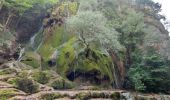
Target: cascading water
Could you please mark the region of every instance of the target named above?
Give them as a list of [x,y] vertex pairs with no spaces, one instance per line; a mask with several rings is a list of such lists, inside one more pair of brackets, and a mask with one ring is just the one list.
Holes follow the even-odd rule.
[[17,61],[21,61],[23,55],[25,51],[25,48],[22,48],[20,51],[19,56],[17,60]]
[[30,45],[33,50],[36,51],[38,50],[41,45],[43,41],[43,27],[41,27],[38,33],[37,33],[32,37],[31,37],[30,41]]
[[35,46],[35,39],[38,34],[35,34],[32,38],[31,36],[30,43],[31,46],[34,50]]

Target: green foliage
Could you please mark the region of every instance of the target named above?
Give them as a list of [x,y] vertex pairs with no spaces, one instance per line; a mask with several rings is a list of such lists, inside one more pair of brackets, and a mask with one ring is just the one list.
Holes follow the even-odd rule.
[[27,93],[31,93],[30,94],[34,93],[38,91],[38,85],[33,82],[32,80],[25,77],[21,78],[18,78],[17,83],[16,81],[17,88]]
[[64,76],[65,76],[67,71],[68,71],[71,66],[70,66],[74,60],[76,56],[75,54],[74,47],[74,45],[73,47],[75,40],[76,42],[76,38],[73,38],[71,39],[63,45],[64,46],[58,49],[59,53],[57,60],[58,64],[57,65],[57,69],[58,73],[59,73]]
[[[170,70],[169,66],[166,62],[166,60],[159,55],[155,53],[151,52],[144,56],[139,57],[142,59],[139,59],[136,57],[138,60],[136,60],[136,63],[134,65],[133,64],[129,70],[129,77],[133,83],[134,89],[138,91],[153,92],[162,92],[167,93],[169,90],[170,85],[169,84],[170,80],[170,76],[169,72]],[[138,55],[136,54],[136,56],[140,56]],[[135,60],[133,61],[135,62]]]
[[106,20],[102,14],[98,12],[86,11],[84,12],[80,12],[76,15],[71,17],[72,18],[67,19],[67,28],[69,32],[77,34],[81,40],[84,39],[84,41],[88,43],[90,41],[94,40],[94,37],[91,36],[95,35],[94,36],[98,33],[100,32],[100,33],[102,32],[98,29],[104,27],[104,26],[106,22]]
[[10,9],[8,10],[11,10],[15,12],[17,12],[22,15],[25,11],[31,8],[36,4],[38,4],[42,6],[46,5],[47,4],[52,4],[57,3],[57,0],[23,0],[25,1],[21,0],[5,0],[4,5],[6,7]]
[[46,62],[48,60],[54,51],[55,51],[58,46],[62,45],[64,39],[67,40],[69,36],[67,37],[68,36],[63,36],[64,34],[64,27],[62,26],[60,27],[58,27],[54,29],[53,35],[47,38],[46,41],[44,41],[42,45],[40,47],[38,51],[40,54],[44,59]]
[[79,12],[86,11],[91,11],[89,10],[93,11],[96,11],[98,9],[98,5],[99,5],[97,0],[79,0],[80,5],[79,6],[79,11],[78,9]]
[[148,55],[144,56],[145,66],[147,67],[148,71],[149,75],[150,73],[149,79],[145,79],[144,82],[147,87],[147,89],[146,90],[150,92],[161,92],[168,93],[169,90],[170,92],[170,83],[169,85],[170,80],[170,76],[169,72],[170,72],[169,64],[167,63],[168,61],[160,55],[156,53],[149,53],[151,54],[146,54]]
[[8,8],[10,9],[8,10],[13,10],[9,13],[12,13],[12,11],[17,12],[21,14],[22,14],[28,9],[33,7],[33,3],[35,3],[31,0],[32,1],[28,0],[23,0],[25,1],[21,0],[5,0],[4,6]]
[[[120,49],[121,47],[118,41],[117,40],[117,33],[113,30],[110,29],[112,28],[106,27],[106,25],[107,21],[105,17],[99,12],[85,11],[81,12],[78,12],[78,14],[67,19],[67,24],[66,22],[68,32],[74,33],[78,35],[76,36],[79,36],[79,39],[88,47],[90,42],[95,41],[99,41],[100,44],[101,42],[102,48],[103,46],[106,50],[110,47],[112,49]],[[104,46],[108,45],[107,46],[107,47]]]
[[74,87],[74,84],[71,82],[63,78],[59,78],[55,80],[51,85],[54,89],[70,89]]
[[103,78],[104,76],[108,77],[110,82],[113,82],[114,80],[112,76],[113,76],[113,72],[112,74],[113,69],[112,69],[114,66],[112,64],[111,58],[107,55],[104,54],[100,51],[94,49],[90,49],[89,52],[88,57],[86,57],[87,51],[87,49],[85,49],[85,46],[83,46],[81,41],[77,41],[77,39],[76,38],[72,38],[61,47],[57,49],[59,54],[57,57],[57,72],[64,77],[70,72],[76,71],[78,72],[87,73],[91,72],[96,71],[100,73],[100,77]]
[[38,54],[34,52],[25,52],[25,55],[23,57],[23,61],[22,62],[34,68],[39,68],[40,66],[40,62],[41,64],[40,59],[40,58]]
[[133,64],[131,65],[129,70],[128,71],[128,75],[133,84],[134,89],[137,91],[144,91],[146,88],[145,84],[143,83],[143,79],[144,79],[148,78],[148,74],[145,70],[143,65],[142,64],[143,56],[141,51],[136,49],[132,54],[132,58]]
[[48,73],[43,71],[44,72],[40,71],[37,71],[39,72],[35,72],[33,75],[34,80],[35,80],[40,83],[43,84],[49,83],[48,82],[50,79],[50,75],[49,77]]
[[134,67],[129,69],[129,78],[132,80],[133,84],[135,90],[139,91],[143,91],[147,88],[146,87],[142,80],[145,79],[147,74],[146,73],[142,68],[144,66],[134,66]]
[[144,24],[143,15],[139,13],[134,12],[132,11],[126,18],[122,23],[120,31],[122,33],[120,39],[121,39],[121,43],[127,47],[128,46],[135,46],[140,44],[141,43],[142,43],[144,35],[145,35]]

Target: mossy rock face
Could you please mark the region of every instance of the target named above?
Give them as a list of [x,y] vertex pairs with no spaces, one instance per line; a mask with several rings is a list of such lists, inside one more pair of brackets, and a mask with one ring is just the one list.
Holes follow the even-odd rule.
[[44,37],[43,36],[44,40],[42,44],[38,50],[38,51],[43,58],[45,62],[48,60],[56,49],[58,47],[63,44],[63,43],[69,39],[69,37],[71,37],[70,35],[66,35],[64,30],[64,26],[60,26],[60,27],[55,26],[54,28],[53,26],[53,29],[51,33],[44,31],[44,34],[48,36]]
[[51,67],[48,64],[49,61],[52,60],[52,56],[57,50],[56,60],[55,65],[56,63],[55,70],[63,77],[72,77],[77,75],[73,75],[74,72],[82,74],[84,73],[88,75],[92,75],[94,76],[91,80],[97,79],[97,81],[107,80],[108,85],[109,85],[114,82],[113,73],[114,65],[113,67],[111,59],[108,55],[104,54],[97,50],[92,48],[86,49],[82,42],[80,41],[75,37],[70,38],[72,37],[70,36],[66,38],[69,39],[67,42],[63,43],[60,41],[58,41],[58,39],[60,40],[62,39],[63,29],[61,26],[59,29],[56,29],[56,33],[54,33],[52,38],[46,39],[43,44],[40,48],[39,50],[40,54],[44,60],[43,65],[47,67],[47,66]]
[[[42,38],[44,38],[43,42],[39,49],[38,50],[39,54],[42,56],[43,60],[42,65],[48,68],[49,67],[50,69],[51,65],[48,63],[55,61],[55,69],[62,77],[66,77],[71,75],[70,73],[76,72],[79,73],[79,72],[84,73],[91,74],[98,73],[92,78],[96,78],[101,81],[104,80],[108,80],[109,82],[108,84],[114,83],[113,74],[114,69],[114,65],[112,63],[111,59],[108,55],[104,54],[97,50],[96,51],[96,47],[90,47],[89,50],[87,50],[84,44],[76,38],[74,34],[66,34],[64,30],[64,25],[60,25],[62,26],[53,26],[51,29],[53,30],[50,32],[48,32],[48,29],[45,29],[43,34],[46,35]],[[56,59],[52,59],[53,56],[56,51],[57,51]],[[53,63],[52,64],[54,67]]]
[[69,42],[68,42],[63,45],[64,46],[58,49],[59,53],[57,59],[56,63],[57,61],[57,72],[63,76],[66,76],[67,71],[70,69],[71,65],[72,63],[73,65],[73,61],[74,61],[76,57],[75,50],[73,46],[73,45],[76,40],[76,38],[71,39]]
[[66,77],[66,76],[71,77],[73,77],[69,75],[78,76],[74,74],[74,75],[71,73],[84,74],[92,75],[99,80],[104,80],[106,79],[111,82],[108,84],[110,84],[114,81],[113,76],[113,71],[114,67],[112,63],[111,58],[105,54],[104,54],[97,50],[89,48],[90,49],[86,49],[84,45],[79,41],[75,38],[73,38],[69,40],[69,41],[62,45],[63,46],[57,49],[58,53],[57,60],[57,71],[61,76]]
[[75,85],[71,82],[61,77],[57,79],[50,85],[55,89],[72,89],[74,86]]
[[34,52],[26,52],[24,58],[23,56],[22,62],[26,64],[27,65],[34,67],[32,68],[36,68],[40,67],[41,61],[40,55]]

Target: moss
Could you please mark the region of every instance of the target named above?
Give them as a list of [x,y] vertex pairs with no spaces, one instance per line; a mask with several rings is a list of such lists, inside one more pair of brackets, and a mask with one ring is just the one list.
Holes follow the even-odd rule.
[[22,62],[28,65],[34,67],[32,68],[36,68],[40,67],[40,58],[38,54],[34,52],[26,52]]
[[56,79],[51,85],[54,89],[70,89],[74,87],[74,84],[71,82],[65,79],[60,77],[61,78]]
[[38,51],[44,59],[46,61],[49,59],[52,54],[56,49],[57,47],[63,43],[63,38],[65,38],[68,36],[63,36],[64,34],[64,27],[62,26],[60,27],[55,27],[52,33],[44,33],[47,34],[53,34],[51,36],[47,37]]
[[18,90],[14,89],[10,88],[12,89],[8,88],[10,89],[0,89],[0,100],[7,100],[12,97],[18,94],[19,94]]
[[[81,71],[83,73],[88,73],[96,71],[97,72],[101,75],[98,76],[101,78],[108,77],[110,82],[110,83],[114,81],[113,76],[113,72],[112,72],[114,68],[113,67],[111,59],[109,56],[103,54],[95,49],[91,49],[90,48],[92,57],[85,57],[86,53],[85,47],[74,35],[66,34],[65,35],[64,26],[58,27],[60,26],[56,26],[52,32],[52,35],[51,33],[44,33],[47,34],[51,34],[47,37],[38,51],[43,58],[44,62],[43,61],[43,65],[47,67],[49,66],[47,62],[51,59],[51,55],[55,52],[54,51],[58,50],[58,56],[56,62],[57,63],[56,70],[62,77],[66,77],[69,72],[77,71]],[[77,58],[78,56],[78,60]],[[68,42],[65,42],[66,41]]]
[[49,94],[45,94],[41,96],[41,99],[44,100],[52,100],[60,98],[64,97],[63,96],[57,93],[53,93]]
[[[76,38],[72,38],[67,42],[60,48],[56,49],[60,52],[59,53],[57,60],[57,71],[61,76],[66,77],[68,74],[69,73],[74,71],[75,72],[87,73],[96,72],[100,75],[96,76],[101,78],[108,77],[110,82],[110,83],[114,81],[113,76],[113,72],[112,72],[114,68],[113,69],[112,61],[110,57],[106,55],[101,53],[101,52],[94,49],[90,49],[90,53],[88,57],[86,57],[87,52],[83,45],[79,41],[78,42]],[[78,59],[76,58],[78,55]]]
[[74,61],[75,57],[75,54],[73,46],[72,47],[73,44],[76,40],[76,38],[73,38],[66,43],[65,44],[63,48],[59,49],[59,55],[57,61],[58,62],[57,66],[58,64],[57,69],[58,73],[59,73],[63,76],[65,76],[67,71],[69,70],[70,64]]
[[50,77],[47,72],[43,71],[37,71],[39,72],[34,72],[33,75],[33,79],[42,84],[44,84],[48,83],[48,82],[50,79]]

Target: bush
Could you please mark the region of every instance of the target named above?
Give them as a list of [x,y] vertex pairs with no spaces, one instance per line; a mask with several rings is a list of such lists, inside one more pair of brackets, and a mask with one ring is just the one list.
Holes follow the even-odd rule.
[[[169,64],[166,62],[170,62],[165,58],[164,58],[160,55],[154,52],[148,53],[151,53],[146,55],[140,60],[143,62],[139,62],[139,63],[134,60],[132,61],[136,62],[128,71],[128,76],[133,84],[132,85],[135,90],[140,91],[146,92],[163,93],[168,93],[170,90],[170,71]],[[138,57],[139,59],[139,56]]]
[[50,76],[45,72],[39,72],[41,71],[37,72],[33,74],[34,80],[35,80],[40,83],[43,84],[49,83],[48,82],[50,78]]
[[34,83],[31,79],[25,78],[19,78],[16,83],[18,89],[19,89],[27,93],[31,93],[30,94],[37,92],[38,88],[38,85]]
[[60,78],[58,79],[51,84],[51,86],[55,89],[70,89],[74,87],[73,83],[69,81],[62,78]]

